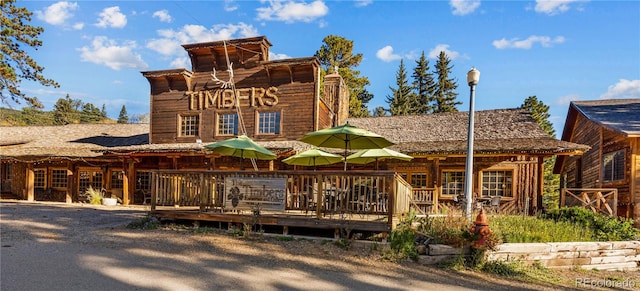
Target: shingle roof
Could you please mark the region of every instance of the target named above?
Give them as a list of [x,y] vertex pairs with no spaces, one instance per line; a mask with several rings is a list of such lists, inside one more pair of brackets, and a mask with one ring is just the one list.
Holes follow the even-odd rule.
[[101,149],[129,145],[139,145],[148,143],[149,124],[71,124],[62,126],[39,126],[17,127],[0,127],[0,157],[92,157],[101,156],[102,154],[94,151]]
[[[149,124],[74,124],[61,126],[0,127],[0,158],[9,157],[96,157],[111,153],[118,154],[142,152],[153,153],[184,152],[202,152],[202,144],[192,143],[148,144]],[[348,120],[350,124],[373,131],[396,143],[392,148],[399,151],[415,155],[444,154],[466,154],[468,114],[463,112],[414,116],[403,116],[364,118],[352,118]],[[587,146],[557,140],[547,136],[525,111],[517,109],[476,111],[474,146],[475,153],[524,153],[539,154],[570,153],[587,150]],[[304,150],[312,146],[298,141],[259,141],[258,143],[276,153]]]
[[580,101],[575,101],[570,104],[587,118],[597,123],[614,131],[620,132],[626,136],[640,136],[640,99],[612,99],[608,100]]
[[[351,118],[347,120],[352,125],[364,128],[377,133],[396,143],[392,148],[407,153],[416,155],[423,154],[443,154],[466,153],[467,145],[468,121],[468,112],[455,112],[413,116],[401,116],[358,118]],[[527,112],[521,109],[500,109],[492,110],[475,111],[474,145],[474,153],[542,153],[546,154],[555,153],[565,153],[588,150],[587,146],[557,140],[548,136],[531,117]]]

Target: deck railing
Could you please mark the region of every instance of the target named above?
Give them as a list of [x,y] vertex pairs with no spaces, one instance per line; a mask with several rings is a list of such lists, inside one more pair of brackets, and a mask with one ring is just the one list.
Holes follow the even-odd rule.
[[[369,172],[361,171],[248,171],[199,171],[177,170],[158,170],[153,172],[151,207],[153,211],[158,207],[166,206],[181,207],[199,207],[200,211],[215,209],[223,212],[242,207],[242,200],[257,208],[278,207],[282,204],[282,212],[294,210],[305,215],[314,215],[318,217],[348,214],[370,214],[388,216],[390,221],[395,217],[408,213],[412,192],[412,187],[398,175],[390,171]],[[231,187],[231,183],[250,183],[252,179],[272,183],[279,186],[262,190],[255,186]],[[242,188],[253,187],[255,193],[270,193],[269,202],[257,202],[247,194],[241,194]],[[237,188],[234,193],[231,188]],[[229,198],[234,195],[235,199]]]
[[413,188],[412,193],[412,198],[411,205],[417,210],[418,214],[429,214],[437,212],[438,202],[438,197],[437,193],[436,188]]
[[565,206],[569,207],[574,206],[580,206],[591,210],[594,212],[613,216],[617,215],[617,189],[613,188],[601,189],[581,189],[575,188],[571,189],[567,188],[563,188],[561,192],[560,203],[561,207]]

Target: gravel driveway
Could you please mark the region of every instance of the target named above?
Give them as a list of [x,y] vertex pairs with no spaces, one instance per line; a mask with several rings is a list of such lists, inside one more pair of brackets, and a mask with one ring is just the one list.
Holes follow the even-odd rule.
[[1,248],[0,259],[0,290],[7,290],[517,290],[554,289],[548,286],[528,285],[513,281],[488,277],[472,272],[455,272],[416,264],[412,262],[392,263],[381,260],[373,245],[345,250],[323,240],[297,239],[290,241],[280,239],[276,236],[266,236],[253,239],[232,237],[226,233],[197,231],[184,227],[165,227],[153,230],[128,229],[124,225],[146,215],[145,208],[116,207],[55,203],[31,203],[6,200],[0,203]]

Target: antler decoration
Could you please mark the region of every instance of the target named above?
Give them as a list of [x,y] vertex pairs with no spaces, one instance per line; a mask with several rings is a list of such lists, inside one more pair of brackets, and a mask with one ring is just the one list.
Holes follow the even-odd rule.
[[227,71],[229,74],[229,81],[225,81],[221,80],[216,76],[216,71],[214,67],[213,70],[213,71],[211,75],[213,80],[218,84],[221,84],[221,88],[230,88],[233,82],[233,71],[232,67],[233,63],[231,63],[228,70]]

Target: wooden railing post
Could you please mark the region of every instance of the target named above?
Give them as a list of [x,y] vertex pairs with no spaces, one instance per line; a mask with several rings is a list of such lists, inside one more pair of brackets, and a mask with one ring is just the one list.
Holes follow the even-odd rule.
[[151,181],[151,186],[152,184],[151,191],[151,202],[150,200],[151,208],[151,212],[153,212],[156,208],[157,196],[159,185],[159,178],[158,180],[159,173],[157,172],[152,172]]
[[[316,196],[316,202],[317,200],[316,207],[316,216],[319,220],[322,217],[323,201],[324,200],[322,195],[324,190],[324,178],[322,174],[317,174],[316,179],[318,186]],[[313,182],[312,185],[313,187]]]

